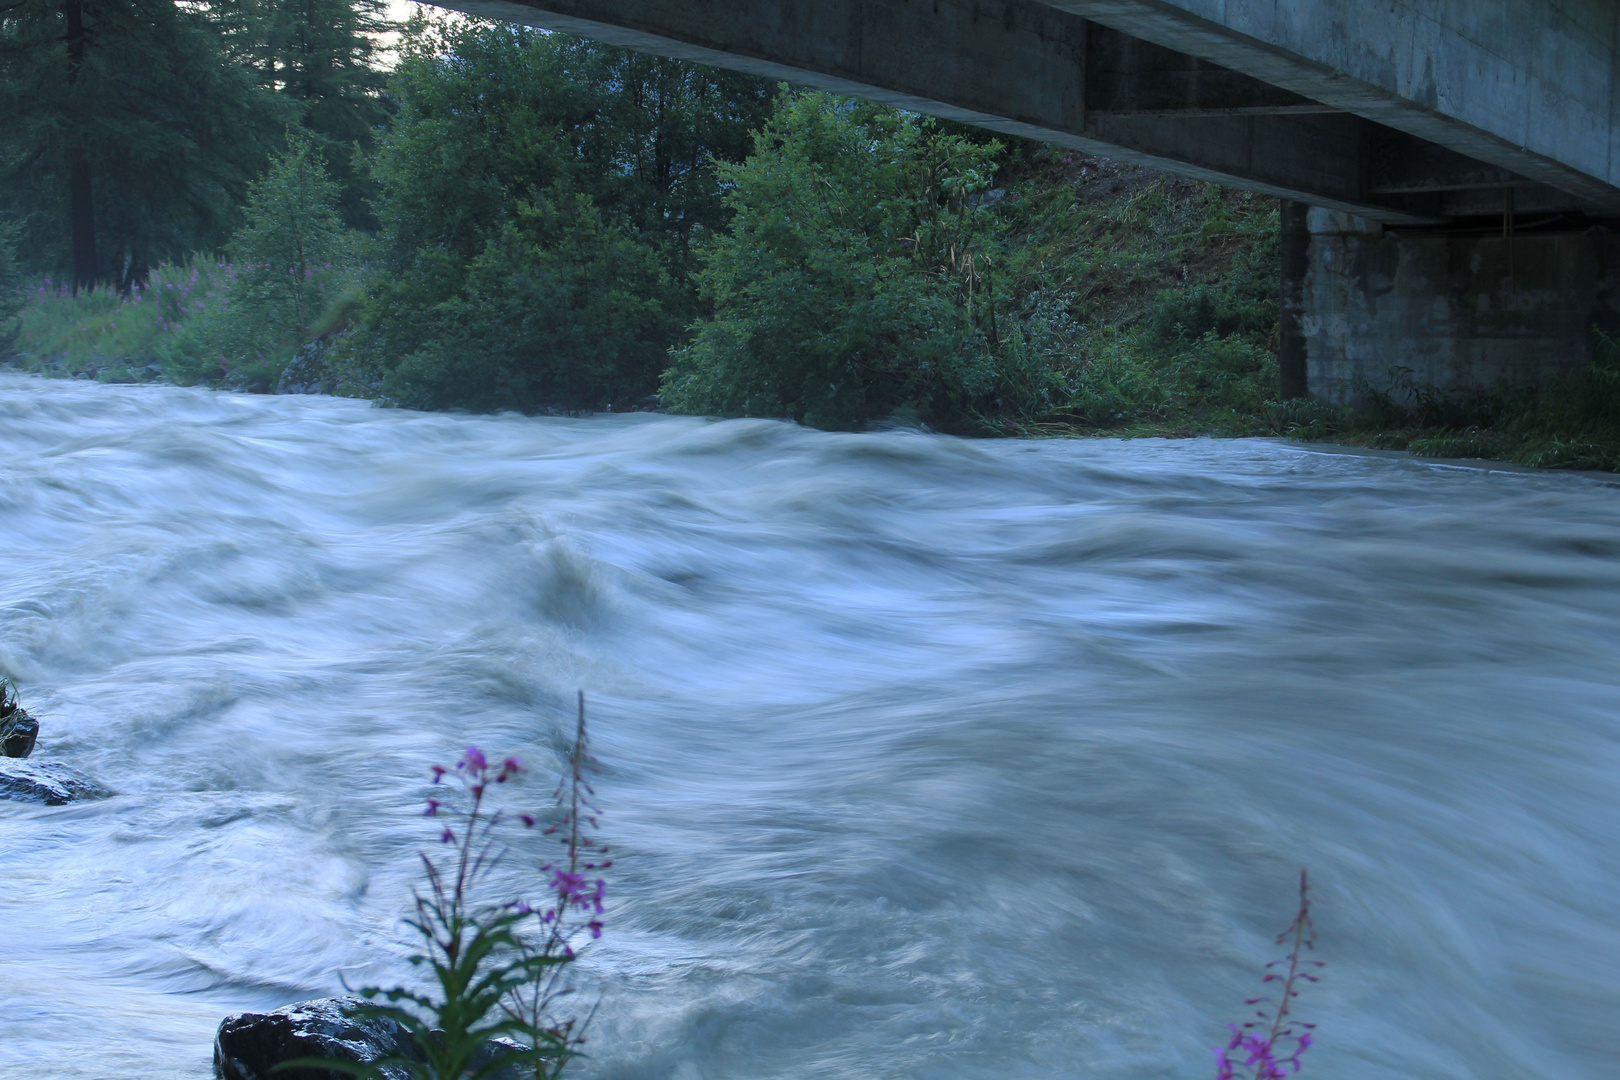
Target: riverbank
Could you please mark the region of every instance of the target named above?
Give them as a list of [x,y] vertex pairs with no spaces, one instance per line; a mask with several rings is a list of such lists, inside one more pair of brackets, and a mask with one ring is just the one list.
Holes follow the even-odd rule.
[[[1417,457],[1499,459],[1539,468],[1620,471],[1620,347],[1602,337],[1593,367],[1537,389],[1496,387],[1460,399],[1412,382],[1408,371],[1392,369],[1389,390],[1362,389],[1354,408],[1276,401],[1276,202],[1123,164],[1030,145],[1016,145],[997,158],[996,186],[976,192],[996,252],[977,287],[1000,300],[1003,322],[979,300],[976,316],[1004,335],[1003,389],[951,407],[904,399],[862,421],[859,407],[843,418],[854,428],[886,421],[978,436],[1067,437],[1109,435],[1129,438],[1270,435],[1410,452]],[[238,274],[230,263],[195,260],[188,266],[162,266],[126,296],[107,289],[77,295],[48,279],[34,288],[23,309],[11,369],[115,383],[166,382],[262,392],[324,393],[420,407],[430,401],[398,398],[398,375],[363,347],[368,277],[359,273],[316,322],[320,334],[297,350],[239,363],[207,353],[216,336],[192,329],[227,305]],[[701,413],[729,405],[666,375],[662,398],[650,383],[570,413],[658,408]]]

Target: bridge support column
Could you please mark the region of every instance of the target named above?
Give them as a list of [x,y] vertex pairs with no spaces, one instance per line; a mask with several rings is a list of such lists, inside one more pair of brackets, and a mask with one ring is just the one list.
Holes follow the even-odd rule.
[[1378,224],[1351,215],[1317,208],[1310,210],[1301,324],[1308,389],[1312,397],[1339,404],[1353,400],[1358,379],[1384,389],[1406,368],[1410,381],[1457,393],[1499,383],[1533,385],[1588,363],[1593,355],[1592,326],[1620,331],[1620,234],[1602,226],[1573,231],[1505,231],[1499,226],[1467,231],[1387,231]]
[[1307,344],[1303,326],[1306,277],[1308,272],[1311,236],[1308,226],[1308,205],[1296,200],[1282,200],[1279,207],[1281,272],[1279,304],[1279,397],[1285,401],[1309,396],[1307,372]]

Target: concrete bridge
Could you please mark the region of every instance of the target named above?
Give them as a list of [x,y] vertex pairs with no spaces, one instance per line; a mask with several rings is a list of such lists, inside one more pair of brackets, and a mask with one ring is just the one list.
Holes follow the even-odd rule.
[[1343,400],[1357,374],[1376,384],[1397,364],[1442,387],[1533,381],[1591,357],[1591,325],[1620,331],[1620,326],[1620,141],[1620,3],[1615,0],[455,0],[446,4],[469,13],[559,30],[645,51],[752,72],[1283,198],[1282,392]]

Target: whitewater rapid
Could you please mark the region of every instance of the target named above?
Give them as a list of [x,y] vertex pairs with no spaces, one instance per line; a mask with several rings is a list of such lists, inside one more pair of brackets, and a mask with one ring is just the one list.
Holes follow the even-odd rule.
[[[1311,868],[1324,977],[1301,996],[1299,1015],[1320,1025],[1303,1075],[1327,1080],[1612,1080],[1620,1069],[1620,493],[1614,479],[1461,466],[1255,440],[967,441],[911,431],[832,435],[778,423],[635,415],[570,419],[417,414],[337,401],[0,377],[0,663],[43,726],[36,759],[65,761],[117,791],[109,800],[52,808],[0,802],[0,1075],[40,1080],[207,1077],[212,1031],[224,1015],[407,977],[404,915],[432,824],[419,814],[431,769],[473,743],[532,765],[511,805],[548,802],[578,688],[590,696],[603,836],[616,850],[605,936],[581,961],[585,1001],[599,1001],[581,1080],[1204,1078],[1293,913],[1298,868]],[[500,886],[530,889],[542,848],[518,836]]]

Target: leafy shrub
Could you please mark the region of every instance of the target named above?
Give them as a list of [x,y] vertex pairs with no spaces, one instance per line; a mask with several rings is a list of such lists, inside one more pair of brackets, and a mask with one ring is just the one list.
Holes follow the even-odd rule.
[[677,411],[790,417],[826,427],[858,427],[893,411],[960,432],[1058,434],[1080,429],[1263,431],[1261,409],[1275,395],[1276,215],[1270,201],[1014,141],[1009,147],[952,125],[817,93],[785,98],[746,164],[726,169],[735,216],[731,232],[709,242],[700,277],[714,314],[698,323],[693,345],[674,353],[661,396]]
[[220,380],[252,389],[267,390],[298,349],[314,337],[318,323],[353,275],[354,239],[344,230],[338,205],[342,187],[330,178],[308,131],[289,128],[286,149],[273,158],[264,176],[249,185],[245,225],[231,240],[233,258],[225,297],[204,317],[192,321],[170,350],[170,366],[181,381]]
[[418,20],[408,30],[392,88],[400,110],[371,160],[383,237],[382,259],[354,331],[336,348],[355,364],[376,372],[393,400],[415,407],[585,411],[635,402],[654,392],[670,346],[679,342],[698,308],[688,254],[694,238],[722,229],[726,215],[713,162],[743,156],[750,128],[764,122],[774,90],[769,83],[750,77],[637,54],[571,37],[468,21],[448,24]]
[[938,422],[958,419],[994,396],[1008,376],[987,344],[994,331],[998,245],[991,216],[979,214],[973,198],[988,189],[1001,147],[947,131],[936,121],[818,92],[789,97],[757,138],[753,155],[742,165],[721,167],[734,215],[731,229],[704,248],[699,280],[715,314],[699,323],[693,344],[675,353],[661,393],[666,404],[680,411],[790,417],[819,427],[858,427],[907,404]]
[[457,270],[458,286],[450,295],[430,304],[418,277],[377,289],[376,302],[395,313],[382,324],[381,340],[406,351],[392,366],[383,384],[389,396],[408,407],[541,410],[549,406],[586,411],[636,396],[655,383],[671,333],[659,297],[663,276],[655,251],[624,229],[606,221],[585,195],[559,207],[544,200],[514,206],[517,218],[491,237],[482,251]]

